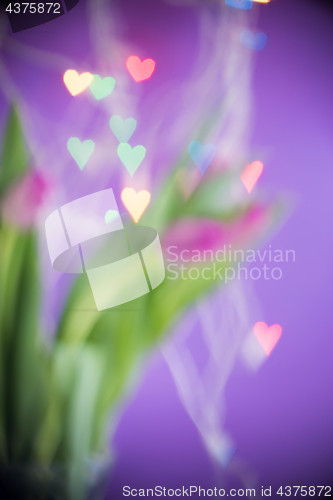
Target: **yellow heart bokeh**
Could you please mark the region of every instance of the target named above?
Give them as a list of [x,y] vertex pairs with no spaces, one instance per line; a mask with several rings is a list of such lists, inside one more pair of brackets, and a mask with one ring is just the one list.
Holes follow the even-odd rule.
[[149,192],[145,190],[143,190],[137,193],[133,188],[125,188],[121,194],[121,198],[124,205],[131,215],[135,222],[138,222],[141,216],[147,207],[150,201],[151,196]]
[[93,75],[89,72],[85,72],[80,75],[76,70],[67,70],[64,75],[63,80],[66,86],[69,91],[73,96],[77,95],[85,90],[92,83],[93,79]]

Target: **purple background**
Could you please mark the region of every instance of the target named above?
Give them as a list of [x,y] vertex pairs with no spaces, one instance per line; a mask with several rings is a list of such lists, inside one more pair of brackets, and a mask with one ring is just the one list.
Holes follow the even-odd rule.
[[[268,43],[264,50],[257,54],[253,82],[255,109],[253,120],[252,150],[265,154],[265,169],[260,183],[270,193],[286,191],[294,194],[294,210],[282,229],[269,240],[273,248],[296,250],[296,263],[283,266],[284,275],[280,281],[260,280],[253,286],[262,306],[267,324],[279,323],[283,328],[283,334],[269,361],[253,376],[237,365],[227,385],[227,428],[238,447],[234,458],[241,457],[259,474],[259,484],[264,486],[299,485],[325,485],[332,480],[333,449],[332,340],[333,309],[331,305],[333,268],[332,260],[333,242],[331,226],[333,173],[332,111],[333,68],[332,17],[327,10],[305,1],[277,0],[260,7],[258,30],[267,33]],[[142,488],[160,485],[173,488],[194,484],[207,488],[217,486],[225,480],[228,487],[242,486],[227,469],[217,471],[209,459],[197,431],[180,403],[169,370],[158,353],[150,364],[138,392],[128,405],[117,430],[114,442],[117,454],[117,460],[111,481],[108,498],[119,499],[123,485]],[[15,35],[20,41],[39,48],[43,38],[43,48],[62,53],[81,64],[92,62],[83,1],[63,18],[42,27]],[[59,100],[52,97],[58,86],[54,71],[37,68],[33,71],[28,63],[7,55],[7,66],[24,99],[32,103],[37,112],[47,117],[50,135],[65,113],[68,96],[65,89]],[[148,14],[145,7],[154,5],[148,15],[162,19],[166,34],[172,25],[173,34],[171,47],[176,56],[175,71],[183,67],[188,53],[181,49],[184,32],[195,33],[194,14],[187,8],[178,9],[161,3],[141,1],[134,13],[140,15],[143,23]],[[158,23],[148,36],[140,38],[140,30],[131,32],[131,36],[143,47],[159,34],[161,27]],[[73,180],[77,193],[71,192],[71,199],[84,193],[85,187]],[[159,48],[160,55],[171,50],[161,37]],[[5,99],[0,95],[0,109],[6,108]],[[126,2],[133,15],[133,2]]]
[[[267,156],[262,183],[275,192],[287,190],[295,194],[294,210],[283,228],[269,241],[275,249],[295,249],[297,262],[283,266],[284,275],[280,281],[257,281],[254,288],[263,308],[267,324],[280,323],[283,327],[283,334],[270,360],[253,377],[239,368],[227,384],[227,427],[236,442],[238,455],[247,460],[260,476],[259,484],[265,486],[330,484],[333,479],[333,393],[332,389],[333,311],[331,306],[333,269],[332,260],[333,249],[331,192],[333,185],[333,145],[332,134],[333,98],[333,68],[332,19],[323,8],[314,9],[311,3],[282,0],[261,7],[258,28],[269,36],[269,45],[257,56],[253,84],[255,114],[252,144],[254,150],[266,150]],[[167,367],[162,358],[157,357],[147,373],[139,392],[128,408],[119,426],[115,441],[118,452],[118,458],[110,488],[110,498],[121,498],[122,486],[140,487],[198,485],[208,488],[219,485],[218,476],[208,457],[195,428],[179,401]],[[230,474],[227,480],[228,487],[243,487]]]

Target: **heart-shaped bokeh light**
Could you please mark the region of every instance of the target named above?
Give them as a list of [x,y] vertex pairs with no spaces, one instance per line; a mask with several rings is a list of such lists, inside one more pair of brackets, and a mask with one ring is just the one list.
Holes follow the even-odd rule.
[[259,161],[255,161],[254,163],[248,164],[246,168],[243,172],[241,176],[241,179],[248,193],[250,193],[261,175],[263,171],[264,165]]
[[133,188],[125,188],[121,194],[121,198],[124,205],[131,215],[135,222],[138,222],[141,216],[147,207],[150,201],[151,196],[149,192],[145,190],[143,190],[137,193]]
[[67,70],[63,76],[63,80],[69,92],[74,96],[78,95],[86,89],[92,82],[94,77],[91,73],[87,72],[80,74],[75,70]]
[[155,69],[156,64],[154,60],[150,59],[146,59],[142,61],[136,56],[131,56],[127,59],[126,66],[129,72],[135,81],[138,82],[146,80],[150,78]]
[[267,356],[269,356],[271,352],[277,343],[282,333],[282,328],[279,324],[275,324],[269,327],[265,322],[257,322],[254,326],[253,330],[254,334],[258,341],[265,351]]

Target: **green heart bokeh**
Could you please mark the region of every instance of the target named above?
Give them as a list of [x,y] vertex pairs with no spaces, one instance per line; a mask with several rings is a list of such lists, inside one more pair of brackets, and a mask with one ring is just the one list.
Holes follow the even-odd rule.
[[119,115],[113,115],[110,120],[109,124],[112,131],[120,143],[127,143],[130,138],[135,130],[137,123],[134,118],[128,118],[124,121]]
[[67,147],[70,153],[82,171],[84,167],[93,153],[95,148],[95,143],[91,140],[87,140],[82,142],[77,138],[71,137],[67,143]]
[[138,145],[133,148],[127,143],[122,143],[118,145],[117,151],[118,155],[122,162],[125,166],[129,172],[132,177],[133,175],[141,163],[145,156],[146,150],[142,145]]
[[92,83],[90,85],[90,89],[96,100],[99,100],[104,98],[110,94],[111,94],[115,86],[115,79],[111,77],[107,77],[103,79],[98,75],[94,74]]

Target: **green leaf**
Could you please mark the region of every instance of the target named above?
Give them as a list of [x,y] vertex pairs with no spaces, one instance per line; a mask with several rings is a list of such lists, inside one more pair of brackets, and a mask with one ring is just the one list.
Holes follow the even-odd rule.
[[1,154],[0,169],[0,199],[11,184],[20,176],[26,172],[29,161],[29,157],[22,129],[19,118],[18,112],[15,105],[11,105],[9,114],[5,128]]
[[46,354],[37,343],[37,335],[39,327],[39,310],[40,300],[36,237],[32,232],[20,233],[13,229],[8,229],[3,226],[1,230],[1,236],[13,251],[6,253],[5,261],[8,265],[5,271],[1,265],[1,282],[4,295],[4,312],[2,316],[1,350],[3,355],[2,366],[4,378],[3,399],[8,458],[14,460],[31,459],[33,452],[33,444],[34,438],[37,434],[41,418],[46,406],[47,392]]
[[96,404],[102,377],[105,360],[104,349],[99,349],[94,346],[87,344],[82,348],[78,354],[74,382],[74,386],[70,401],[67,441],[68,445],[70,466],[69,477],[70,498],[74,500],[79,500],[84,498],[86,490],[87,472],[87,462],[90,455],[92,435],[95,420]]
[[52,349],[49,366],[50,380],[50,396],[48,402],[47,409],[43,418],[36,443],[36,453],[38,460],[43,463],[50,463],[56,459],[64,463],[68,457],[68,448],[66,444],[69,406],[70,399],[74,389],[75,381],[75,375],[78,352],[78,348],[77,344],[67,344],[63,342],[58,342]]
[[7,365],[10,366],[9,359],[12,341],[12,332],[14,325],[16,313],[15,311],[16,299],[19,288],[20,272],[24,255],[24,246],[19,238],[16,230],[3,225],[0,230],[0,368],[1,372],[0,381],[0,394],[1,402],[0,406],[1,440],[1,444],[0,448],[3,459],[8,457],[8,451],[7,440],[9,439],[7,426],[8,418],[8,394],[11,377]]
[[99,319],[101,313],[97,311],[96,305],[94,299],[89,282],[88,278],[86,274],[81,274],[76,280],[70,292],[60,320],[56,336],[56,340],[62,340],[66,342],[81,343],[85,341]]

